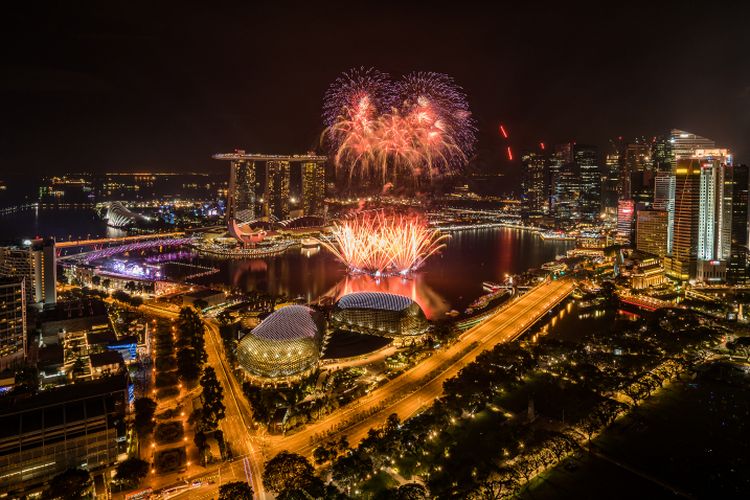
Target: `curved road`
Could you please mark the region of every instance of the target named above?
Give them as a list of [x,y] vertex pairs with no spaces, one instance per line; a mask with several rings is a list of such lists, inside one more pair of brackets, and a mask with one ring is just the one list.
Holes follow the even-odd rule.
[[408,418],[442,394],[443,382],[457,374],[459,370],[476,359],[479,354],[499,343],[515,340],[552,308],[566,298],[574,289],[574,283],[568,279],[548,282],[536,287],[487,320],[465,332],[458,341],[447,349],[439,351],[416,366],[354,403],[335,411],[320,421],[305,427],[295,434],[269,438],[268,446],[269,457],[286,450],[309,456],[320,441],[346,436],[353,447],[366,435],[370,428],[381,426],[389,414],[396,413],[403,420]]

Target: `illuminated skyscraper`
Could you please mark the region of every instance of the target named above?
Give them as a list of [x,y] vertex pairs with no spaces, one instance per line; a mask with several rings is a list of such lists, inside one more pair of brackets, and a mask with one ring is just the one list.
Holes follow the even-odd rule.
[[22,277],[25,282],[25,294],[28,303],[42,306],[56,304],[56,285],[57,269],[55,243],[54,239],[36,239],[30,241],[26,241],[22,246],[0,247],[0,276],[14,276]]
[[670,138],[661,136],[656,138],[653,142],[651,148],[651,159],[653,164],[653,168],[656,172],[671,171],[673,165],[674,155],[672,145]]
[[727,164],[730,158],[725,150],[714,150],[695,153],[698,157],[677,160],[675,174],[676,179],[674,224],[672,254],[667,264],[668,272],[679,279],[695,279],[706,282],[721,281],[725,279],[727,262],[731,252],[731,231],[732,193],[731,166]]
[[249,222],[256,219],[256,197],[255,193],[256,185],[256,169],[254,161],[246,159],[237,159],[230,162],[230,176],[228,198],[227,217],[232,218],[240,222]]
[[4,370],[18,365],[23,362],[26,352],[27,325],[26,320],[26,301],[25,281],[23,275],[13,277],[0,277],[0,370]]
[[637,250],[653,254],[663,258],[667,253],[668,217],[668,212],[665,210],[637,210],[636,237],[636,246]]
[[325,207],[325,163],[307,162],[302,164],[302,200],[303,212],[305,216],[315,215],[316,216],[323,216]]
[[750,280],[750,273],[748,273],[748,205],[749,199],[748,194],[750,175],[747,165],[742,164],[733,166],[732,173],[732,210],[731,253],[727,270],[727,281],[732,284],[748,284]]
[[670,133],[670,142],[672,150],[671,160],[674,165],[681,159],[690,159],[694,157],[697,149],[708,149],[715,148],[715,141],[683,130],[676,129],[672,129]]
[[273,160],[266,163],[266,187],[264,197],[264,216],[269,217],[274,217],[279,220],[286,220],[289,216],[289,195],[290,173],[290,162],[285,160]]
[[580,215],[582,220],[592,222],[598,220],[601,210],[601,173],[599,167],[598,152],[596,147],[575,144],[573,151],[573,159],[580,177],[580,192],[578,198],[578,204]]
[[675,175],[670,171],[661,171],[656,174],[654,185],[654,193],[653,208],[656,210],[663,210],[667,212],[668,216],[667,254],[671,254],[672,250],[674,223],[675,197]]
[[522,155],[522,163],[524,170],[524,184],[523,189],[524,199],[529,215],[536,216],[543,214],[547,209],[547,200],[545,179],[546,157],[542,152],[528,152]]
[[635,208],[633,200],[625,200],[623,199],[618,202],[617,219],[617,239],[624,242],[628,242],[632,240],[634,225]]
[[602,177],[602,206],[603,210],[611,215],[616,214],[618,200],[620,196],[621,187],[620,168],[620,156],[618,152],[614,151],[606,155],[605,160],[605,168]]

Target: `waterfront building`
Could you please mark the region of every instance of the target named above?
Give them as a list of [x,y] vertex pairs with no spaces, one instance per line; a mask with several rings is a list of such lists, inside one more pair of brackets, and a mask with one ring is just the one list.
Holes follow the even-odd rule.
[[663,210],[638,210],[636,217],[636,249],[640,251],[655,255],[662,258],[667,254],[668,226],[669,215],[667,211]]
[[128,379],[124,374],[92,381],[85,381],[59,388],[47,390],[30,397],[18,397],[8,396],[0,400],[0,494],[11,498],[34,489],[69,468],[84,467],[94,474],[101,473],[127,457],[128,441],[126,418],[130,400]]
[[338,300],[331,315],[331,327],[359,333],[395,338],[412,337],[424,334],[428,331],[429,325],[422,310],[418,304],[409,298],[404,296],[380,292],[356,292],[345,295]]
[[25,279],[21,276],[0,277],[0,371],[15,367],[24,361],[27,351],[27,331]]
[[301,164],[302,172],[302,207],[304,216],[323,216],[325,211],[325,164],[318,162],[305,162]]
[[235,220],[242,224],[256,220],[256,170],[255,161],[243,158],[239,158],[230,161],[230,176],[227,200],[227,208],[226,215],[228,221]]
[[573,150],[573,159],[580,177],[580,191],[578,199],[579,210],[582,220],[593,222],[598,220],[601,210],[601,173],[599,168],[598,151],[596,147],[576,144]]
[[652,206],[656,210],[663,210],[667,212],[668,217],[667,250],[667,254],[671,254],[672,250],[674,223],[675,193],[676,183],[674,174],[669,170],[666,171],[662,170],[656,174],[654,181],[654,198]]
[[43,239],[27,240],[21,246],[0,247],[0,276],[19,276],[24,277],[27,302],[37,304],[42,306],[46,305],[50,306],[56,303],[57,266],[56,261],[55,240],[51,239]]
[[[284,220],[290,216],[290,182],[292,165],[314,163],[322,167],[328,157],[309,154],[303,155],[281,155],[251,154],[239,149],[232,153],[213,155],[214,159],[230,162],[230,187],[228,191],[228,215],[227,222],[229,226],[234,219],[239,225],[257,219],[261,216],[267,219]],[[320,172],[316,172],[314,184],[319,185],[325,181],[323,169],[323,179],[320,178]],[[262,213],[255,212],[256,202],[260,202]],[[256,190],[260,186],[263,195],[258,199]],[[262,178],[256,177],[259,172]]]
[[747,164],[733,165],[732,172],[732,200],[731,233],[731,253],[727,270],[727,281],[732,284],[748,284],[750,280],[750,274],[748,270],[748,206],[749,200],[748,193],[750,174]]
[[523,190],[524,202],[529,216],[539,216],[543,214],[547,211],[548,203],[546,192],[546,177],[545,173],[547,161],[546,155],[540,152],[533,151],[522,154],[522,164],[524,168],[524,181]]
[[266,173],[265,177],[266,181],[263,202],[263,214],[269,221],[273,218],[277,220],[286,220],[289,216],[289,208],[290,162],[286,160],[275,160],[266,162]]
[[640,259],[634,266],[630,274],[630,285],[632,289],[640,290],[655,286],[660,286],[666,282],[665,271],[660,259],[653,257],[646,257]]
[[319,313],[308,307],[300,305],[289,305],[274,312],[241,339],[237,348],[237,358],[240,365],[250,377],[265,380],[283,381],[305,375],[316,367],[322,351],[322,319]]
[[630,242],[632,238],[634,226],[635,208],[634,202],[632,200],[622,199],[618,201],[617,218],[617,239],[622,242]]

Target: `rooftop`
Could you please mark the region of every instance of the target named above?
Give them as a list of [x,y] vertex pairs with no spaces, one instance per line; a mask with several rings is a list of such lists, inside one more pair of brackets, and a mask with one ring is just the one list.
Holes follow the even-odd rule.
[[278,161],[301,162],[324,162],[328,160],[328,156],[322,156],[310,154],[294,155],[278,155],[270,154],[246,153],[240,149],[232,153],[222,153],[213,155],[213,159],[232,161],[238,160],[261,161]]
[[337,303],[337,306],[342,309],[377,309],[395,311],[401,311],[408,308],[413,302],[409,297],[382,292],[354,292],[341,297]]

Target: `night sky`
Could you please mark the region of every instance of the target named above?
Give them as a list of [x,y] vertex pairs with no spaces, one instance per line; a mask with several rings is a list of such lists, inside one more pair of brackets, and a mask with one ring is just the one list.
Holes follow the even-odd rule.
[[676,126],[709,137],[735,150],[739,160],[750,160],[750,19],[748,8],[685,1],[664,6],[618,2],[619,7],[575,8],[568,2],[528,7],[466,2],[427,2],[411,7],[321,1],[269,6],[205,2],[201,5],[159,2],[58,2],[18,8],[22,1],[4,5],[0,21],[3,57],[0,61],[0,164],[4,173],[127,170],[201,170],[222,168],[209,155],[239,147],[253,152],[286,153],[303,152],[319,145],[321,100],[326,87],[341,72],[355,66],[374,66],[395,76],[415,70],[447,72],[466,90],[479,127],[478,165],[488,171],[510,171],[519,166],[507,164],[497,126],[504,122],[517,151],[542,139],[549,144],[569,140],[606,146],[608,137],[658,134]]

